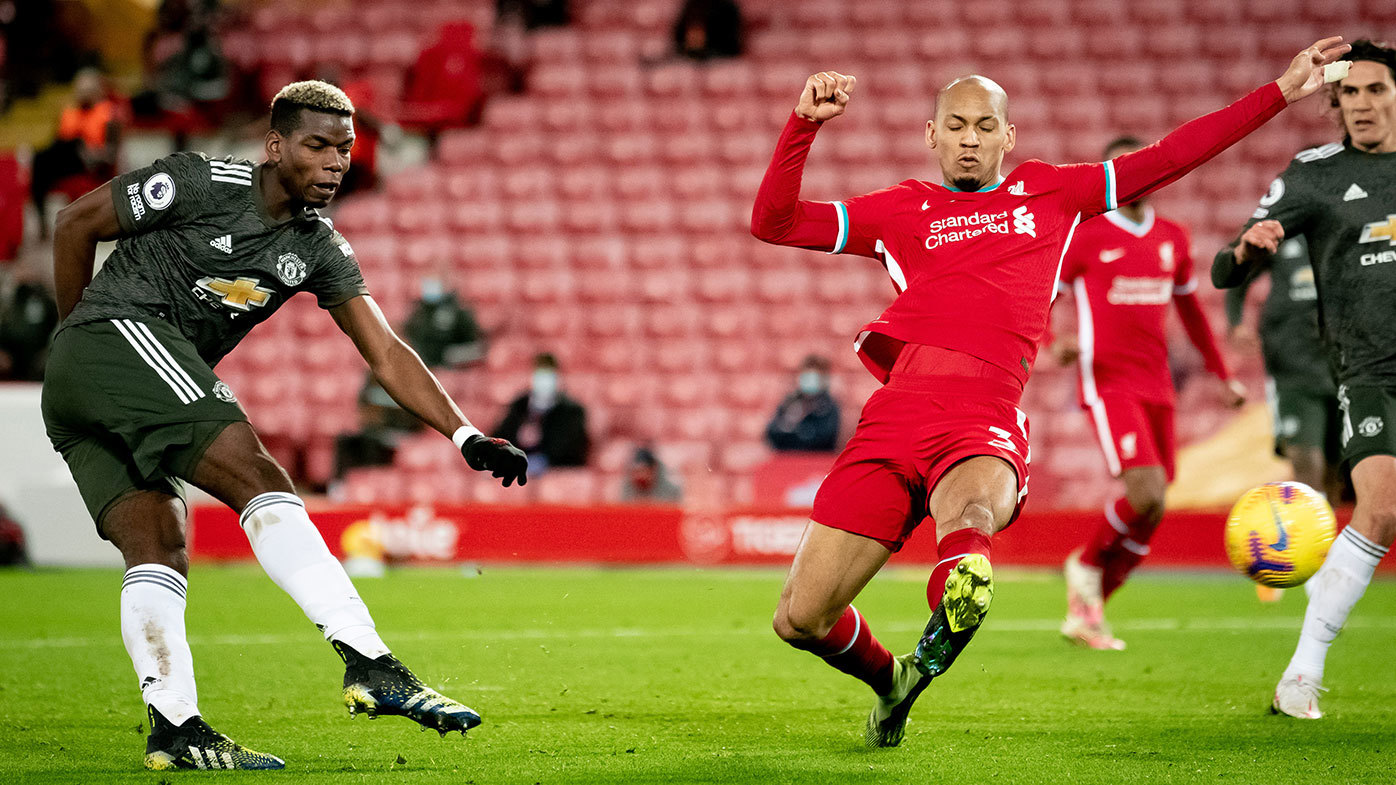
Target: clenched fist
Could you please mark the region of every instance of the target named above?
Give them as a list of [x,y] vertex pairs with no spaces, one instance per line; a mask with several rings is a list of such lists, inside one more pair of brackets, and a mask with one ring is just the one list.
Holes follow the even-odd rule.
[[856,77],[831,71],[825,71],[808,77],[795,112],[799,116],[808,120],[820,123],[843,114],[856,84]]

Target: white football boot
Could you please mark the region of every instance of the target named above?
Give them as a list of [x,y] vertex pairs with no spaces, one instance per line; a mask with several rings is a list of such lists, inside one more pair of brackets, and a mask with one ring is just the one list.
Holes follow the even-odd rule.
[[1318,703],[1319,692],[1327,691],[1318,682],[1307,678],[1301,674],[1282,678],[1276,687],[1271,707],[1271,714],[1282,714],[1301,719],[1318,719],[1323,716]]
[[1069,554],[1064,566],[1068,606],[1067,615],[1061,627],[1061,634],[1069,640],[1079,645],[1098,650],[1123,650],[1126,644],[1113,636],[1104,618],[1101,587],[1103,570],[1080,562],[1080,549]]

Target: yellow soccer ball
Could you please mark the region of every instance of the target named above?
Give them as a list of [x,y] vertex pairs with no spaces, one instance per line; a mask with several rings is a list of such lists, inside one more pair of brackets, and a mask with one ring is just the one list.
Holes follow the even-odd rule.
[[1246,492],[1231,509],[1225,529],[1225,546],[1232,565],[1255,582],[1277,588],[1287,588],[1301,585],[1317,571],[1324,561],[1335,535],[1335,516],[1328,502],[1309,486],[1294,481],[1263,484]]

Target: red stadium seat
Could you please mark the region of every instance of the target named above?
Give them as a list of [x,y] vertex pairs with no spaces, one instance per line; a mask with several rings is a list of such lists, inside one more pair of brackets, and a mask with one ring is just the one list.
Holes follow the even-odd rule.
[[719,455],[719,465],[726,471],[735,473],[748,474],[759,464],[769,459],[771,451],[766,445],[760,442],[739,442],[722,446]]
[[670,374],[690,374],[708,371],[711,364],[711,348],[705,337],[694,335],[690,332],[663,339],[660,346],[654,355],[654,366],[656,370]]
[[[590,340],[601,338],[627,338],[626,342],[642,333],[645,316],[645,308],[633,303],[629,297],[622,297],[606,308],[589,308],[584,310],[584,329]],[[587,276],[589,277],[604,280],[602,276]]]
[[[696,471],[707,471],[713,469],[713,444],[709,441],[677,441],[661,443],[655,446],[655,452],[661,463],[672,471],[681,475]],[[687,420],[694,418],[702,418],[707,410],[699,409],[694,411],[682,413],[678,419]]]
[[579,166],[567,169],[559,174],[557,185],[560,194],[568,199],[589,200],[609,199],[613,185],[613,174],[610,168],[598,166]]
[[[646,311],[643,327],[646,335],[661,340],[697,335],[701,329],[702,315],[698,309],[688,304],[689,298],[686,293],[687,279],[685,270],[642,274],[641,299],[655,304]],[[658,294],[650,293],[651,286]]]
[[532,482],[537,484],[536,497],[537,501],[549,504],[584,506],[594,503],[598,490],[598,476],[589,469],[579,468],[557,468],[550,470]]
[[584,40],[590,36],[581,34],[578,30],[564,27],[538,29],[531,34],[532,52],[542,66],[555,64],[570,65],[584,60]]
[[699,272],[694,278],[695,294],[701,301],[713,303],[726,303],[745,298],[749,294],[751,287],[751,275],[745,267],[735,266]]
[[717,384],[715,379],[708,375],[677,375],[662,376],[659,385],[660,403],[673,408],[688,408],[697,407],[714,400]]

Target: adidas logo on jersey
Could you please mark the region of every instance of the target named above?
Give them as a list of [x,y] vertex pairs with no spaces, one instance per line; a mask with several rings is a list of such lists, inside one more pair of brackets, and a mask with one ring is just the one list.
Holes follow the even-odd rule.
[[1367,198],[1368,193],[1355,183],[1352,183],[1343,196],[1343,201],[1347,202]]
[[232,248],[231,235],[224,235],[209,242],[212,247],[227,254],[232,254]]

